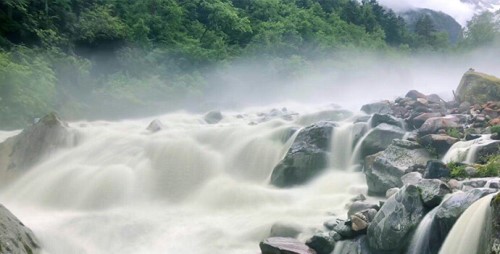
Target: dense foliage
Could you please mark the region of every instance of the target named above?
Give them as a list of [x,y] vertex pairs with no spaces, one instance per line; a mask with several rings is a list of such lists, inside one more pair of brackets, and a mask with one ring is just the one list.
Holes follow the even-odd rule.
[[[336,1],[320,0],[149,0],[139,1],[105,0],[5,0],[0,2],[0,128],[19,128],[47,111],[57,110],[67,118],[119,116],[125,114],[129,115],[146,111],[152,113],[180,107],[185,100],[201,100],[209,84],[206,75],[214,66],[223,66],[242,58],[259,58],[275,64],[281,72],[290,73],[310,60],[331,52],[355,48],[408,52],[419,50],[441,50],[450,48],[445,35],[436,32],[428,17],[424,16],[418,22],[416,32],[409,32],[403,19],[390,10],[383,8],[374,0],[340,0]],[[490,43],[498,34],[498,27],[492,14],[483,14],[470,22],[463,41],[459,46],[464,48]]]

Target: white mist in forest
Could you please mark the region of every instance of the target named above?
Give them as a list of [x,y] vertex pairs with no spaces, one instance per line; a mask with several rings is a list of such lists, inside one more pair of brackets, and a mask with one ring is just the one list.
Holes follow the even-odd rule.
[[69,123],[77,136],[77,146],[61,150],[32,168],[20,177],[2,188],[0,194],[1,201],[28,226],[41,240],[44,253],[50,254],[69,253],[250,253],[258,253],[258,242],[269,236],[271,226],[277,222],[297,224],[305,228],[299,237],[304,240],[332,214],[345,215],[344,206],[352,196],[366,191],[363,174],[359,173],[330,170],[305,186],[289,189],[277,189],[268,184],[269,174],[289,148],[295,136],[290,136],[290,129],[300,129],[303,125],[296,122],[276,119],[254,125],[248,125],[257,117],[253,111],[242,115],[227,113],[221,123],[210,125],[205,123],[200,115],[174,113],[158,117],[166,128],[153,134],[144,129],[152,119],[132,120],[117,122],[87,122]]

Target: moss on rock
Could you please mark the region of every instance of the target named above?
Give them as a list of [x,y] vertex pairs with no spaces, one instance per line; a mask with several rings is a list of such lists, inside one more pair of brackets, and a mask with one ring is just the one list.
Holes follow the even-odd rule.
[[482,73],[469,70],[463,76],[457,89],[456,93],[457,99],[461,102],[469,102],[473,104],[477,103],[480,104],[485,103],[488,101],[496,101],[500,100],[500,79],[494,76]]

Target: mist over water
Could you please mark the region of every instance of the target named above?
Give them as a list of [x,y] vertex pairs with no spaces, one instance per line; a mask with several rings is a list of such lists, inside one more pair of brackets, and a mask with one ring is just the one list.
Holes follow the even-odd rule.
[[276,189],[268,184],[268,179],[273,168],[285,154],[295,136],[286,139],[290,128],[301,128],[300,120],[290,122],[278,119],[254,125],[247,124],[257,117],[256,111],[245,112],[242,118],[226,111],[224,121],[215,125],[208,125],[202,120],[202,116],[180,112],[156,117],[167,127],[155,134],[145,130],[151,119],[128,120],[117,122],[75,122],[70,124],[77,137],[77,146],[62,150],[35,166],[18,179],[4,186],[0,191],[1,201],[40,237],[44,253],[258,253],[258,242],[269,236],[271,226],[278,221],[304,227],[301,239],[305,239],[332,214],[345,215],[344,205],[355,195],[366,191],[363,174],[342,169],[332,169],[308,185],[291,189]]

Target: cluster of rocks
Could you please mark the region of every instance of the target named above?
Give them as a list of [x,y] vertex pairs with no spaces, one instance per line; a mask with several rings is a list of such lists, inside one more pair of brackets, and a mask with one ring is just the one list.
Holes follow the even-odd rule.
[[[325,222],[323,229],[301,245],[294,238],[280,238],[278,242],[269,239],[261,243],[262,253],[307,253],[330,254],[334,249],[336,253],[405,253],[417,227],[427,213],[434,209],[432,220],[427,253],[437,253],[453,225],[459,217],[472,203],[489,194],[497,192],[500,187],[499,175],[486,178],[453,179],[451,166],[445,164],[438,159],[446,154],[455,143],[468,140],[481,139],[492,131],[490,127],[500,124],[500,82],[492,82],[493,78],[484,74],[468,71],[464,75],[455,95],[455,100],[447,102],[434,94],[426,95],[414,90],[408,92],[405,97],[390,101],[384,101],[364,105],[361,110],[371,116],[367,122],[370,131],[361,130],[360,159],[367,182],[369,195],[388,198],[385,202],[374,203],[358,198],[350,205],[346,220],[336,219]],[[301,130],[296,140],[284,158],[273,171],[270,183],[278,187],[291,187],[302,184],[319,175],[325,167],[324,155],[327,151],[319,145],[332,137],[324,134],[335,129],[335,122],[321,122],[309,126]],[[500,142],[488,138],[488,142],[477,142],[475,152],[475,163],[486,163],[488,156],[500,154]],[[491,235],[491,245],[492,253],[499,253],[500,234],[498,234],[500,212],[492,217],[496,234]],[[498,94],[484,96],[480,92],[486,86],[491,86],[488,91],[498,91]],[[475,165],[464,165],[469,176],[475,176]],[[294,247],[301,246],[300,252],[287,249],[287,239],[292,242]],[[500,196],[491,204],[499,210]]]

